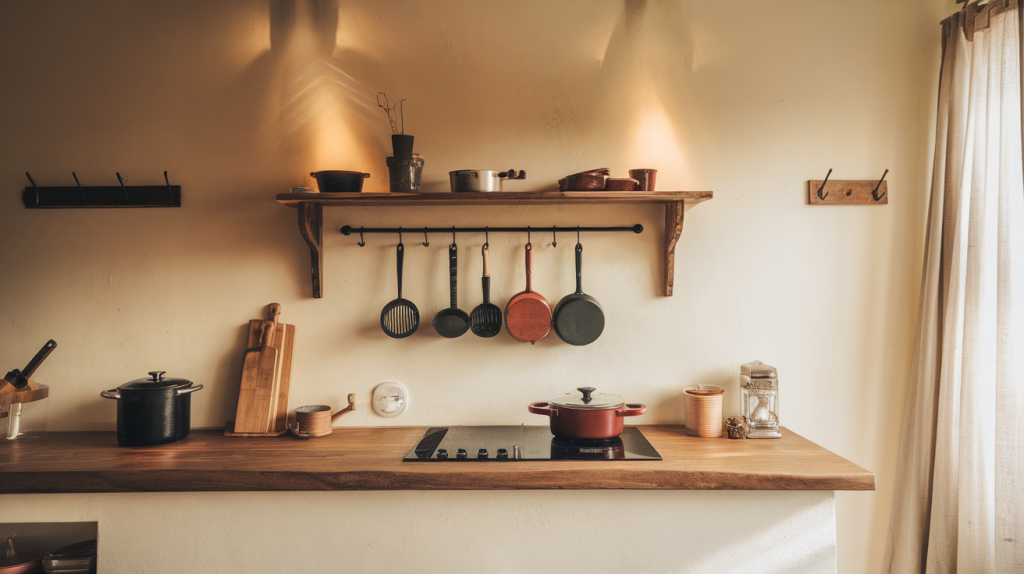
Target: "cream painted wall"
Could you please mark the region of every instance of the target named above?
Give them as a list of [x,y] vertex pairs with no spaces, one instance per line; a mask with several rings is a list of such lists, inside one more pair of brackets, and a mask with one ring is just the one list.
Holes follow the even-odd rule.
[[[939,53],[938,20],[955,7],[945,0],[759,1],[361,2],[267,2],[0,3],[0,204],[4,225],[0,264],[8,278],[0,284],[0,362],[19,367],[50,337],[60,345],[35,378],[52,385],[52,396],[32,415],[48,430],[113,429],[115,406],[97,393],[157,368],[207,386],[193,398],[193,427],[220,427],[234,412],[246,322],[276,300],[298,330],[291,404],[342,403],[349,392],[358,393],[361,409],[340,421],[343,425],[542,424],[524,406],[586,382],[650,406],[638,423],[681,423],[681,388],[698,382],[726,385],[726,415],[738,412],[737,366],[756,357],[779,367],[783,424],[876,473],[878,491],[837,495],[839,572],[874,572],[881,562],[914,331]],[[336,232],[341,225],[633,225],[647,229],[641,236],[585,234],[584,289],[603,303],[609,326],[591,347],[571,348],[552,337],[530,347],[507,338],[445,340],[425,326],[409,340],[391,341],[377,327],[378,310],[394,296],[394,237],[371,236],[365,249]],[[715,199],[689,210],[677,252],[676,297],[660,297],[662,213],[653,207],[331,209],[325,215],[325,299],[310,298],[307,251],[295,228],[295,210],[275,204],[273,195],[306,183],[313,169],[368,170],[367,191],[387,190],[388,124],[373,100],[377,90],[406,100],[405,126],[424,158],[427,189],[443,192],[450,169],[526,169],[529,178],[506,189],[548,190],[567,173],[607,165],[620,177],[633,167],[657,167],[659,189],[714,190]],[[19,203],[27,169],[40,185],[68,185],[75,170],[84,185],[116,184],[115,170],[131,184],[160,183],[163,169],[185,191],[181,210],[25,210]],[[427,319],[447,304],[446,236],[432,236],[429,249],[407,240],[405,292]],[[836,179],[873,179],[889,168],[890,203],[883,207],[809,207],[805,181],[821,178],[830,167]],[[535,236],[535,289],[554,301],[573,290],[572,238]],[[522,288],[522,236],[492,236],[493,293],[500,304]],[[383,380],[401,380],[412,392],[409,412],[391,421],[369,411],[369,391]],[[466,310],[479,303],[479,235],[460,236],[460,303]],[[511,506],[523,494],[502,492],[487,498]]]

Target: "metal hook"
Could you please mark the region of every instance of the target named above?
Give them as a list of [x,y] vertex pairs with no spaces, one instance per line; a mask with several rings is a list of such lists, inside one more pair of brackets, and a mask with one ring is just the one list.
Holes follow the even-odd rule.
[[363,228],[361,227],[359,231],[360,237],[360,241],[356,244],[363,248],[366,245],[363,234]]
[[552,246],[557,248],[557,234],[556,229],[557,229],[554,225],[552,228],[553,238]]
[[400,245],[402,242],[403,244],[402,231],[401,225],[398,229],[399,241]]
[[875,201],[880,201],[885,194],[884,192],[880,197],[878,194],[878,190],[882,182],[885,178],[888,172],[888,169],[886,169],[878,183],[872,192],[872,196]]
[[126,201],[130,201],[130,199],[119,172],[116,172],[116,175],[123,190],[125,194]]
[[424,242],[421,244],[426,247],[429,247],[429,241],[427,235],[427,228],[425,225],[424,230]]
[[825,200],[828,195],[827,191],[823,196],[822,192],[827,182],[832,171],[831,167],[827,174],[825,179],[822,183],[817,192],[817,194],[820,200]]
[[453,239],[452,244],[456,244],[456,229],[453,225],[452,229],[452,233]]
[[527,229],[528,233],[528,244],[530,244],[532,243],[531,236],[531,229],[528,225]]
[[77,185],[78,185],[81,195],[82,202],[84,205],[85,201],[85,197],[84,190],[81,185],[79,181],[75,172],[72,172],[73,177],[75,180]]
[[580,244],[580,228],[581,227],[577,226],[577,244]]
[[36,183],[27,171],[25,173],[28,178],[32,184],[34,191],[35,189],[36,199],[36,206],[40,205],[39,204],[39,192]]
[[166,169],[164,172],[165,181],[169,195],[173,200],[173,196],[174,198],[173,192],[169,183],[168,175]]
[[484,248],[489,248],[489,226],[485,226],[485,241]]

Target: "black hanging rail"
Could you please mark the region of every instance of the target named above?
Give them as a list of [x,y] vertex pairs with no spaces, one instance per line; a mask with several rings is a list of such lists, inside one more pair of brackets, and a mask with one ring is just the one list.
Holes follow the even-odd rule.
[[31,187],[26,187],[22,193],[22,200],[25,207],[31,209],[68,208],[114,208],[137,207],[181,207],[181,186],[170,184],[166,170],[164,173],[165,185],[126,186],[122,177],[117,171],[118,186],[82,186],[75,172],[71,172],[77,186],[38,186],[30,174],[26,172],[27,177],[31,183]]
[[[587,226],[569,227],[559,226],[537,227],[530,226],[526,227],[422,227],[374,228],[364,227],[356,228],[348,225],[341,227],[341,234],[346,235],[372,233],[402,233],[415,234],[422,233],[426,234],[437,233],[483,233],[488,234],[492,232],[501,233],[578,233],[609,232],[632,232],[638,234],[643,233],[643,227],[640,223],[632,226]],[[424,245],[429,245],[428,239],[424,241]],[[360,246],[365,244],[361,241]]]

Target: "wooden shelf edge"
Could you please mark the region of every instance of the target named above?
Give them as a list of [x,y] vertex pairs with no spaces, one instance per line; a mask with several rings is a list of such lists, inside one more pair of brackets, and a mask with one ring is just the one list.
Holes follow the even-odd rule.
[[300,233],[310,249],[313,298],[323,298],[323,207],[390,207],[413,206],[478,206],[588,204],[661,204],[665,206],[665,235],[663,261],[664,277],[664,296],[671,297],[674,290],[674,265],[675,249],[682,232],[685,206],[713,199],[712,191],[614,192],[490,192],[474,194],[437,193],[415,194],[385,193],[285,193],[276,195],[276,201],[282,204],[299,208],[299,223]]

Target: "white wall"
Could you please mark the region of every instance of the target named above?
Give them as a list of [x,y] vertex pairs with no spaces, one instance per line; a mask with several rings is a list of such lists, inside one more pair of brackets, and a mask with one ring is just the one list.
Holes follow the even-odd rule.
[[[358,393],[361,409],[341,421],[343,425],[542,424],[524,405],[587,383],[650,406],[638,423],[681,423],[681,387],[699,382],[726,385],[727,415],[738,412],[738,364],[757,358],[779,367],[783,424],[876,473],[878,491],[837,495],[840,573],[875,571],[881,561],[913,338],[939,56],[938,20],[954,7],[944,0],[863,1],[617,1],[388,3],[321,1],[318,20],[306,0],[290,15],[284,0],[221,2],[41,2],[0,4],[0,212],[4,225],[0,265],[0,361],[19,368],[50,337],[60,345],[35,378],[53,387],[37,421],[50,430],[114,429],[115,405],[97,393],[158,368],[207,386],[193,398],[193,427],[217,427],[233,416],[247,321],[275,300],[298,329],[291,404],[342,404],[348,392]],[[381,307],[394,296],[394,237],[371,236],[365,249],[336,232],[340,226],[621,225],[640,222],[647,230],[640,236],[585,234],[584,288],[606,308],[607,332],[591,347],[571,348],[552,337],[532,347],[509,338],[443,340],[429,329],[429,318],[447,304],[446,236],[407,239],[405,295],[419,305],[425,325],[409,340],[389,340],[376,325]],[[675,298],[660,297],[662,212],[653,207],[329,209],[325,216],[325,299],[310,298],[309,254],[296,229],[296,211],[273,202],[274,195],[310,181],[312,169],[368,170],[367,191],[387,191],[388,122],[372,100],[377,90],[406,101],[406,127],[426,161],[427,188],[442,191],[450,169],[526,169],[529,178],[506,189],[549,190],[567,173],[605,166],[621,177],[633,167],[657,167],[659,190],[714,190],[715,199],[689,210],[677,253]],[[27,169],[40,185],[71,185],[74,170],[85,185],[116,185],[115,170],[131,184],[160,183],[163,169],[183,188],[183,208],[143,210],[26,210],[19,203]],[[806,180],[822,178],[830,167],[835,179],[871,179],[890,169],[888,206],[814,207],[806,205]],[[535,238],[534,287],[553,302],[573,289],[571,236],[561,236],[557,249],[540,233]],[[523,287],[522,236],[492,236],[493,293],[500,305]],[[405,382],[413,396],[408,413],[392,421],[373,416],[367,403],[372,386],[389,379]],[[479,236],[460,236],[460,307],[479,303]],[[513,505],[523,493],[496,493],[486,500]]]

